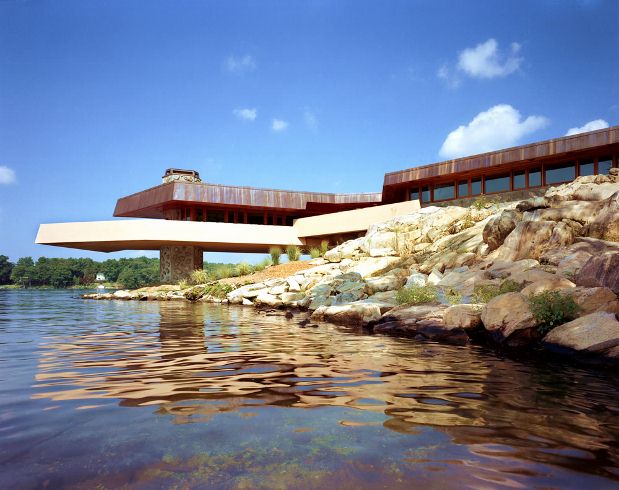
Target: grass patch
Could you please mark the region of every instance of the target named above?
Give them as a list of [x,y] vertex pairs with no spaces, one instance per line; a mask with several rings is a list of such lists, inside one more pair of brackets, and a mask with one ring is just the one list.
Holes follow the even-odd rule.
[[314,259],[318,258],[322,255],[320,249],[316,247],[311,247],[309,250],[309,254],[313,260]]
[[450,288],[444,292],[445,299],[452,305],[460,304],[462,300],[462,294],[456,290],[452,288]]
[[238,276],[243,276],[251,274],[254,272],[254,267],[249,264],[250,263],[244,262],[240,262],[237,266]]
[[289,245],[286,249],[286,253],[289,261],[298,261],[301,255],[301,251],[300,247],[293,245]]
[[221,299],[225,299],[228,293],[236,289],[236,286],[229,284],[224,284],[217,282],[212,283],[201,286],[195,286],[184,293],[185,298],[191,301],[195,301],[205,296],[215,297]]
[[579,306],[569,294],[558,291],[543,291],[543,292],[530,296],[529,301],[530,307],[538,325],[538,330],[540,334],[544,335],[557,326],[575,319],[580,310]]
[[396,295],[396,300],[397,304],[418,304],[429,303],[437,301],[438,291],[436,287],[431,285],[427,285],[423,286],[414,286],[401,288]]
[[269,252],[273,265],[279,265],[280,263],[280,258],[282,254],[282,251],[280,247],[270,247]]
[[319,247],[320,253],[323,257],[325,253],[326,254],[329,249],[329,241],[327,240],[322,240]]
[[512,292],[518,292],[522,290],[522,285],[512,280],[508,279],[503,281],[500,286],[492,285],[481,285],[475,287],[471,298],[473,303],[487,303],[495,297]]

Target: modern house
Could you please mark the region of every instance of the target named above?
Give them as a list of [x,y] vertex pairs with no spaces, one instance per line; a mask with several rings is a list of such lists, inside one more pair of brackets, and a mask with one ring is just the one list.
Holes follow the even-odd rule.
[[414,211],[421,206],[440,204],[465,205],[480,195],[493,195],[503,200],[514,200],[540,194],[545,188],[574,180],[578,176],[608,173],[610,168],[619,166],[619,125],[609,128],[407,169],[385,174],[381,193],[345,194],[302,192],[221,185],[203,182],[195,170],[167,169],[162,184],[117,200],[114,216],[135,219],[96,222],[41,224],[35,243],[107,252],[130,249],[138,250],[157,249],[161,251],[161,278],[165,281],[173,281],[202,266],[202,251],[266,252],[271,246],[313,245],[326,238],[333,242],[362,235],[371,224]]

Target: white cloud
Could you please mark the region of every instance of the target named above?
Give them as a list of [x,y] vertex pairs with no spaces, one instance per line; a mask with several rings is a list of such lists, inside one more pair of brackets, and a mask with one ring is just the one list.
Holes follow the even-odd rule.
[[246,55],[238,57],[230,56],[225,60],[224,65],[225,69],[229,72],[234,73],[242,73],[252,71],[257,68],[257,63],[251,55]]
[[566,136],[569,136],[581,133],[602,129],[609,127],[609,123],[602,119],[597,119],[588,122],[581,127],[577,127],[571,128],[567,131]]
[[273,131],[278,132],[282,132],[286,130],[289,126],[289,123],[283,120],[279,119],[274,119],[273,118],[271,127]]
[[461,83],[460,79],[454,74],[447,63],[445,63],[438,69],[437,73],[437,77],[442,80],[443,80],[446,85],[450,88],[454,88],[454,89],[459,87]]
[[311,109],[307,107],[303,110],[303,115],[306,126],[311,130],[316,130],[318,127],[318,121],[316,113]]
[[7,185],[16,182],[16,176],[15,172],[11,168],[4,166],[0,166],[0,184],[4,184]]
[[490,108],[474,117],[472,121],[465,126],[460,126],[448,134],[439,151],[440,156],[444,158],[455,158],[504,148],[513,146],[524,136],[545,127],[548,123],[547,117],[539,116],[530,116],[523,120],[518,110],[507,104],[501,104]]
[[257,109],[253,108],[239,108],[233,110],[233,114],[238,118],[242,120],[248,121],[252,121],[256,120],[257,116]]
[[520,44],[516,43],[511,43],[509,53],[503,54],[499,52],[497,40],[491,38],[485,42],[477,45],[476,47],[464,49],[459,55],[458,64],[458,68],[470,76],[476,78],[484,78],[488,79],[505,76],[517,71],[523,61],[522,57],[517,56],[521,48]]

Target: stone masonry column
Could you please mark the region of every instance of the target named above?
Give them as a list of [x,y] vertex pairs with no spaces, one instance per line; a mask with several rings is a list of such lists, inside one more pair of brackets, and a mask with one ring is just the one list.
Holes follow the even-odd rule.
[[162,246],[160,250],[160,279],[162,283],[173,284],[183,279],[187,279],[194,270],[203,268],[203,252],[201,248],[190,246]]

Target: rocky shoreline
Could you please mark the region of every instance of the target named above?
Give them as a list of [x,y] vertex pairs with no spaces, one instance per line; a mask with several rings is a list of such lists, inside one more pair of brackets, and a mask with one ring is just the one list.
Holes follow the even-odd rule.
[[423,208],[417,212],[373,225],[363,237],[343,243],[312,262],[314,267],[300,271],[291,276],[237,287],[218,283],[190,287],[182,290],[177,286],[162,286],[131,291],[83,295],[89,299],[165,300],[192,300],[245,305],[251,307],[306,311],[310,322],[325,322],[357,326],[377,334],[398,335],[442,342],[463,343],[483,341],[508,349],[536,349],[619,365],[619,169],[612,169],[610,175],[580,177],[571,183],[548,189],[544,196],[513,203],[490,202],[483,198],[468,208],[452,206]]

